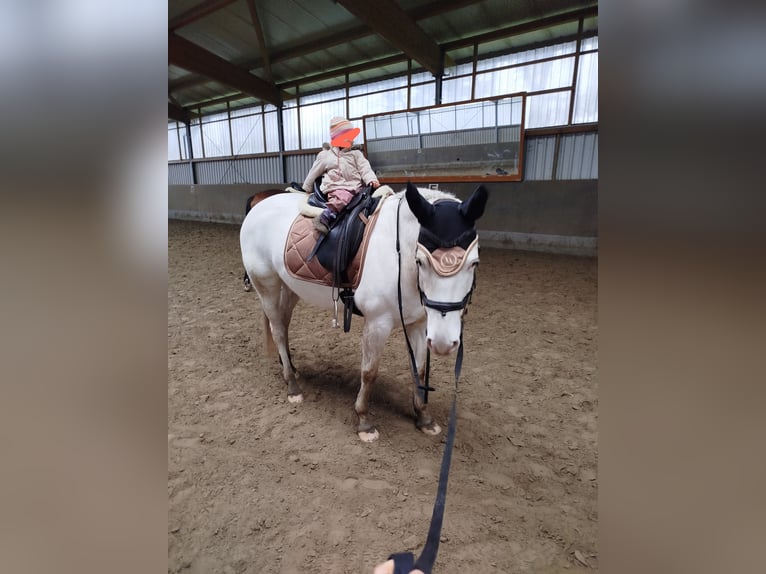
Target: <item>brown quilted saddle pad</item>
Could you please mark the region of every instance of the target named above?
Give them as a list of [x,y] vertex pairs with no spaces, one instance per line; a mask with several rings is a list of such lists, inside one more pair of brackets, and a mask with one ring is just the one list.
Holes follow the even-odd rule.
[[[318,232],[314,230],[312,218],[298,214],[289,231],[284,253],[284,259],[285,265],[290,275],[300,280],[307,281],[327,286],[333,286],[333,272],[321,265],[316,257],[307,262],[319,236]],[[347,268],[348,283],[344,283],[339,286],[355,289],[359,283],[370,234],[377,219],[377,212],[368,219],[360,247]]]

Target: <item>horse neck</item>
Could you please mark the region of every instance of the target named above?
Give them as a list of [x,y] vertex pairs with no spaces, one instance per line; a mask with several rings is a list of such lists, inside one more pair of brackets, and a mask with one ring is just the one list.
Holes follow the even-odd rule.
[[[378,223],[383,233],[382,237],[385,243],[383,247],[387,252],[394,254],[401,279],[402,295],[405,300],[416,300],[419,306],[419,298],[417,284],[417,267],[415,263],[415,257],[420,224],[410,210],[406,200],[402,195],[397,194],[387,201],[388,205],[384,205],[386,209],[381,214],[383,220]],[[398,241],[398,254],[397,251],[397,239]]]

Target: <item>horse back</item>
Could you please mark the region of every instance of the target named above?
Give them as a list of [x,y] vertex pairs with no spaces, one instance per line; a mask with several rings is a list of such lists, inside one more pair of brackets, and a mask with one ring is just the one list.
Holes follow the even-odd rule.
[[263,192],[258,199],[248,211],[240,229],[240,241],[246,268],[248,267],[247,262],[257,259],[262,261],[266,259],[274,259],[277,254],[282,252],[290,225],[299,212],[300,206],[304,199],[300,194],[279,192],[275,189],[274,192]]
[[245,215],[247,215],[253,207],[263,200],[269,197],[280,194],[289,193],[285,190],[277,189],[270,189],[263,191],[259,192],[248,197],[246,201]]

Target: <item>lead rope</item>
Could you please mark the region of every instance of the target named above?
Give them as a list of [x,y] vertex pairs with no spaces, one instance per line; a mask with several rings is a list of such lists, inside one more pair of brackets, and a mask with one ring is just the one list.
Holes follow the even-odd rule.
[[455,382],[448,431],[441,464],[438,487],[427,538],[426,543],[420,555],[414,564],[414,568],[418,568],[426,574],[431,574],[437,555],[440,542],[440,537],[446,501],[447,486],[456,430],[456,410],[459,378],[462,365],[463,347],[463,338],[461,329],[460,343],[457,353],[455,368]]
[[[455,363],[455,381],[447,435],[440,470],[439,481],[437,492],[426,542],[420,555],[412,567],[420,569],[425,574],[431,574],[437,556],[446,502],[446,494],[456,429],[456,415],[458,384],[462,366],[463,350],[463,337],[461,328],[460,340]],[[427,352],[427,363],[425,367],[425,374],[424,387],[420,385],[414,353],[406,331],[403,314],[401,287],[401,258],[399,224],[399,214],[403,196],[397,207],[396,238],[396,248],[398,259],[398,299],[399,311],[409,355],[412,374],[418,387],[424,391],[424,403],[427,403],[427,394],[429,390],[435,390],[428,386],[428,377],[430,369],[430,352]],[[391,556],[395,561],[396,574],[405,574],[403,568],[406,561],[408,568],[411,563],[412,554],[406,553]]]

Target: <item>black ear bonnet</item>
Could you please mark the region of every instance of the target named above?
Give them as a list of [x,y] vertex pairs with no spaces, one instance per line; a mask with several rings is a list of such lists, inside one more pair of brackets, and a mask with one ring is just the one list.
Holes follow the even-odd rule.
[[476,237],[475,221],[483,214],[488,197],[488,192],[483,186],[479,186],[467,200],[461,203],[450,199],[439,200],[432,204],[422,197],[414,185],[408,182],[406,193],[406,199],[411,210],[418,220],[421,226],[418,242],[431,252],[439,248],[445,249],[457,246],[467,250]]

